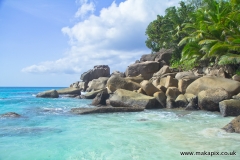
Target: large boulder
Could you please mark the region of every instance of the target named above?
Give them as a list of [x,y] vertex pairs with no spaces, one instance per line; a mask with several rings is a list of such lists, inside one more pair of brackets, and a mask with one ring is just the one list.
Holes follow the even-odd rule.
[[94,66],[94,68],[86,72],[85,72],[82,74],[80,79],[85,82],[88,82],[93,80],[94,79],[98,79],[100,77],[110,77],[110,69],[108,65],[98,65]]
[[123,112],[139,112],[144,110],[144,108],[142,107],[98,107],[96,108],[72,108],[71,111],[72,113],[77,114],[84,114],[101,113],[106,113]]
[[86,93],[83,97],[83,98],[90,99],[94,99],[98,93],[103,92],[103,93],[107,93],[107,88],[103,88],[105,89],[97,90],[98,91],[93,91]]
[[42,92],[37,94],[36,97],[43,98],[58,98],[59,97],[59,93],[55,90],[50,90],[48,91]]
[[230,116],[239,116],[240,114],[240,100],[231,99],[229,100],[225,100],[220,102],[219,105],[220,111],[223,117]]
[[160,108],[166,108],[166,100],[167,98],[164,92],[162,91],[157,91],[159,92],[155,92],[153,95],[153,97],[157,98],[156,99],[160,104]]
[[99,106],[106,105],[106,101],[109,97],[109,94],[107,92],[103,92],[103,91],[99,93],[98,93],[94,99],[93,98],[92,105]]
[[202,110],[215,111],[219,111],[219,102],[220,102],[229,98],[228,92],[222,88],[218,88],[216,89],[209,89],[199,92],[198,97],[198,105]]
[[179,88],[173,87],[169,87],[166,92],[166,96],[171,99],[175,100],[180,94],[179,90],[177,89]]
[[194,79],[179,79],[178,82],[178,88],[180,92],[184,94],[185,93],[188,86],[194,81],[196,80]]
[[94,79],[88,83],[88,86],[87,91],[94,91],[106,88],[106,84],[109,78],[110,77],[99,77],[98,79]]
[[150,82],[146,80],[142,81],[140,85],[141,85],[141,88],[145,91],[148,96],[153,96],[154,93],[159,91],[159,89],[158,89]]
[[125,73],[127,77],[134,77],[139,75],[140,74],[142,75],[145,80],[149,80],[153,75],[153,74],[159,70],[159,63],[154,61],[145,61],[147,62],[137,63],[131,65],[127,68]]
[[84,82],[82,81],[78,83],[78,87],[76,88],[78,88],[85,92],[88,86],[88,82]]
[[70,88],[65,88],[57,90],[58,94],[70,94],[77,95],[81,95],[81,89],[79,88],[74,88],[68,87]]
[[170,77],[172,76],[167,76],[166,80],[165,85],[166,88],[173,87],[178,87],[178,80],[174,78]]
[[110,93],[112,93],[118,89],[123,89],[133,91],[133,90],[137,90],[141,87],[140,84],[137,83],[127,79],[122,78],[122,77],[117,76],[113,76],[109,78],[107,82],[107,86],[109,94]]
[[198,95],[198,93],[204,90],[211,89],[222,88],[226,90],[228,92],[229,96],[232,96],[238,94],[240,91],[240,82],[235,81],[230,79],[216,77],[204,76],[206,77],[202,77],[196,80],[189,85],[186,90],[186,93],[191,93],[195,95]]
[[159,62],[161,65],[161,66],[165,65],[169,65],[170,64],[170,60],[173,52],[173,49],[161,49],[159,50],[161,51],[157,52],[157,56],[155,57],[155,61]]
[[230,123],[223,127],[223,129],[227,132],[234,133],[232,132],[239,133],[240,133],[240,116],[239,116],[235,118],[230,122]]
[[[124,103],[128,108],[130,106],[135,107],[142,107],[147,109],[154,108],[159,108],[160,106],[157,100],[153,97],[147,96],[140,93],[138,93],[122,89],[119,89],[114,92],[114,93],[109,99],[111,106],[111,101],[114,101],[115,105],[114,107],[121,107],[121,105],[122,104]],[[118,105],[117,105],[116,101],[119,102],[120,102],[120,105]]]

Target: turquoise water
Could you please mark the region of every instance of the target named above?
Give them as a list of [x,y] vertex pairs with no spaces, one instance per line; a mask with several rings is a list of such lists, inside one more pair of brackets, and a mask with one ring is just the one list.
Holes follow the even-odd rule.
[[[220,129],[222,127],[233,119],[233,117],[223,118],[219,113],[199,111],[167,110],[147,110],[143,112],[133,113],[91,114],[93,115],[73,115],[69,112],[71,108],[78,107],[92,107],[89,100],[74,99],[61,97],[57,99],[50,99],[36,98],[35,95],[39,92],[54,88],[0,88],[0,114],[8,112],[17,112],[23,116],[20,118],[0,118],[0,160],[85,160],[141,160],[202,159],[240,159],[240,134],[227,133]],[[235,151],[238,156],[181,156],[179,152],[191,152],[211,152],[215,151],[220,152],[228,152]]]

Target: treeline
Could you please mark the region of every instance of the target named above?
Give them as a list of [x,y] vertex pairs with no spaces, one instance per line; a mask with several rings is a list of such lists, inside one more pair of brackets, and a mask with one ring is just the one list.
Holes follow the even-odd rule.
[[156,20],[155,20],[149,24],[146,30],[146,34],[148,37],[146,41],[146,46],[152,50],[152,52],[156,52],[163,48],[169,48],[174,49],[174,53],[172,57],[171,64],[174,67],[179,67],[189,69],[197,65],[202,61],[206,61],[210,64],[216,65],[235,64],[240,64],[240,0],[187,0],[185,1],[181,1],[179,7],[170,7],[165,10],[165,15],[163,16],[158,15]]

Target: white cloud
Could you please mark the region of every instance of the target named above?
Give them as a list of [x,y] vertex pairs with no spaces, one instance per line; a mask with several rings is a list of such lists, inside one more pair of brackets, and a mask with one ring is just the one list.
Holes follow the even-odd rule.
[[[178,5],[179,0],[164,1],[156,0],[152,1],[146,0],[126,0],[118,5],[114,2],[108,7],[102,9],[99,16],[93,14],[84,20],[80,21],[72,27],[66,27],[62,28],[62,32],[70,37],[70,48],[63,58],[55,61],[47,62],[43,62],[38,65],[33,65],[25,68],[21,71],[33,73],[65,73],[70,74],[75,73],[79,74],[90,69],[95,65],[105,64],[110,66],[111,71],[118,70],[123,71],[132,63],[136,60],[139,59],[142,54],[146,54],[151,52],[145,46],[145,39],[146,41],[145,31],[148,24],[155,19],[158,14],[163,15],[166,8],[174,5]],[[89,11],[93,11],[87,7],[81,11],[84,4],[92,4],[85,0],[77,1],[82,4],[76,14],[76,15],[83,16]]]
[[77,18],[79,17],[83,18],[90,12],[92,15],[95,9],[95,6],[93,2],[89,2],[88,4],[88,0],[81,0],[78,2],[76,3],[80,3],[81,6],[75,14],[76,19]]

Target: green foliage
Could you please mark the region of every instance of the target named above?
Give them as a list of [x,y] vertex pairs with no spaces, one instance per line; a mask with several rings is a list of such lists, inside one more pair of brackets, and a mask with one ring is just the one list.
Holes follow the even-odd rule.
[[166,14],[165,16],[158,16],[157,20],[150,23],[146,31],[148,38],[146,41],[146,45],[155,52],[162,48],[171,48],[175,50],[171,62],[172,66],[190,68],[197,62],[203,60],[207,60],[211,63],[214,63],[219,65],[234,64],[240,64],[240,0],[185,0],[184,2],[180,2],[180,7],[171,7],[165,10]]

